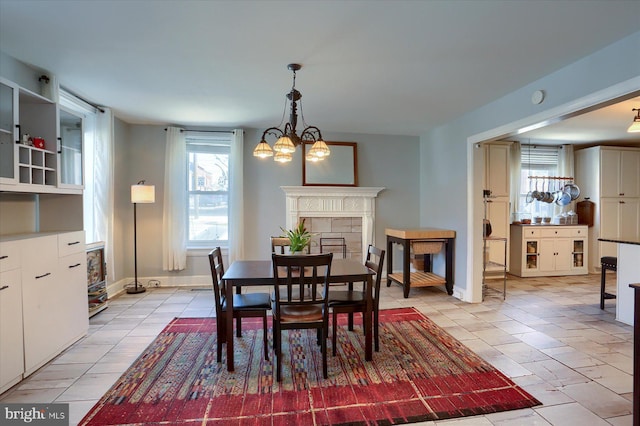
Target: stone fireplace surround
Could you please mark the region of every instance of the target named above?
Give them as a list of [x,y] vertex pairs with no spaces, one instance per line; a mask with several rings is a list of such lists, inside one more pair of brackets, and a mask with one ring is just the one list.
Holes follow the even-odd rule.
[[362,259],[366,258],[366,251],[369,244],[375,245],[375,198],[385,187],[342,187],[320,186],[281,186],[286,195],[286,229],[292,229],[298,223],[301,218],[361,218],[361,240]]

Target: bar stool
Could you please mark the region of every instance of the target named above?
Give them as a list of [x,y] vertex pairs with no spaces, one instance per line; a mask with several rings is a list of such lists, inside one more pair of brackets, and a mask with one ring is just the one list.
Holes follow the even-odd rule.
[[605,292],[605,281],[606,271],[609,270],[616,272],[617,270],[617,257],[610,256],[606,256],[601,258],[601,280],[600,303],[600,309],[604,309],[604,299],[616,299],[616,295],[609,293]]

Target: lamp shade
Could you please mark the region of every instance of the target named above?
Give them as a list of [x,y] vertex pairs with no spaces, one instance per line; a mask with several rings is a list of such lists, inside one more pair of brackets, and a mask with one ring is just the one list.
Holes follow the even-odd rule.
[[131,186],[131,203],[155,203],[155,186],[153,185],[136,184]]
[[640,132],[640,119],[634,119],[634,121],[629,127],[627,131],[627,132],[632,133]]

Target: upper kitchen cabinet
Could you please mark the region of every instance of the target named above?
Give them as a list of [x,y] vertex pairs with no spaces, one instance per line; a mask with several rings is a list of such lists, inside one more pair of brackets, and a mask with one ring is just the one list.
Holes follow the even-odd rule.
[[496,197],[510,197],[510,143],[493,142],[485,145],[486,152],[485,177],[485,189],[491,190],[491,196]]
[[83,119],[61,108],[59,109],[59,129],[60,147],[58,159],[59,181],[59,186],[63,188],[83,188]]
[[[0,79],[0,171],[0,191],[13,192],[82,194],[82,120],[65,111],[59,109],[59,105],[40,95],[20,87],[5,79]],[[77,126],[81,130],[70,131]]]
[[6,80],[0,79],[0,184],[12,184],[16,182],[18,157],[18,152],[15,148],[15,142],[18,137],[18,132],[16,126],[18,122],[18,111],[16,107],[18,103],[18,86]]
[[613,149],[602,149],[600,153],[601,197],[640,197],[640,151]]

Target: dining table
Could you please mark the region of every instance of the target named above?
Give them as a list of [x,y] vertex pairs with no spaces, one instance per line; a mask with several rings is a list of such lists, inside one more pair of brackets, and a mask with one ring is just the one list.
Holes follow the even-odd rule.
[[[246,286],[275,286],[274,279],[272,260],[238,260],[233,262],[225,272],[222,278],[225,284],[227,306],[226,313],[226,327],[227,371],[234,371],[233,290]],[[330,284],[343,283],[356,283],[361,282],[365,283],[366,310],[363,316],[363,323],[365,342],[365,360],[371,361],[373,357],[372,334],[373,326],[372,322],[373,302],[372,296],[373,276],[375,272],[356,260],[348,259],[336,259],[332,261],[329,279]]]

